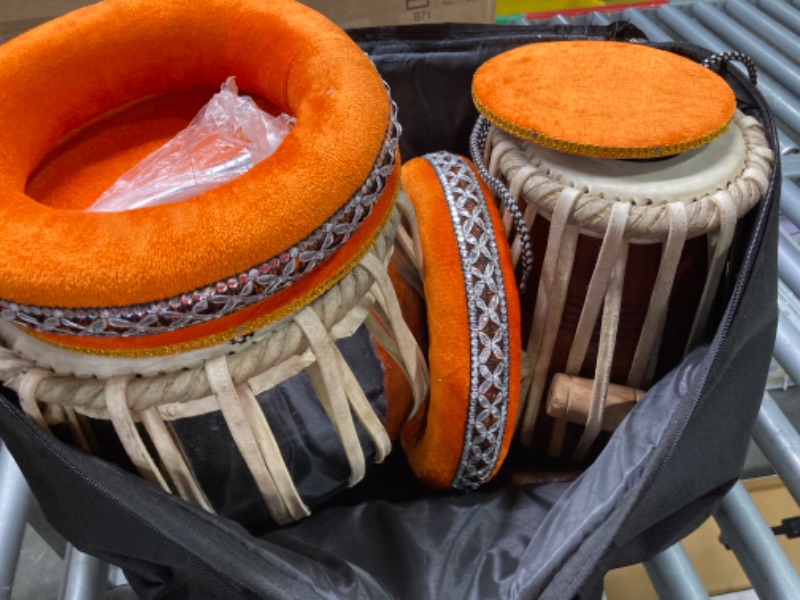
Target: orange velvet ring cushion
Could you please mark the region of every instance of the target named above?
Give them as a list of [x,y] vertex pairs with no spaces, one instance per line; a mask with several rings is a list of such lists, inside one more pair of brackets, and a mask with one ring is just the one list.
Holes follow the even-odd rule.
[[472,85],[473,99],[479,111],[494,125],[519,138],[564,152],[611,158],[647,158],[677,154],[707,143],[724,131],[733,116],[735,101],[733,92],[723,79],[709,69],[676,54],[633,43],[601,41],[560,41],[538,43],[517,48],[490,59],[475,72]]
[[403,187],[415,207],[423,255],[423,280],[426,304],[429,344],[430,396],[425,410],[420,410],[403,431],[401,439],[412,468],[420,479],[433,486],[461,489],[475,488],[494,476],[506,456],[516,422],[520,380],[520,312],[511,257],[500,216],[487,190],[477,176],[473,165],[466,159],[446,153],[437,153],[412,160],[402,167]]
[[[178,352],[240,336],[310,302],[350,270],[373,243],[390,212],[399,181],[394,123],[388,92],[368,58],[339,28],[317,13],[291,0],[107,0],[46,24],[0,46],[0,182],[0,240],[0,316],[32,329],[48,341],[94,353]],[[82,213],[121,174],[180,130],[229,75],[236,76],[240,89],[297,118],[296,126],[273,155],[240,178],[183,202],[117,213]],[[181,320],[189,313],[202,316],[196,321]]]

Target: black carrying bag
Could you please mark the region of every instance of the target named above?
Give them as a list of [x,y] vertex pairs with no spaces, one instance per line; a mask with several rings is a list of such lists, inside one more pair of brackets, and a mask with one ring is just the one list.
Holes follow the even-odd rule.
[[[415,484],[397,451],[386,464],[374,468],[366,481],[315,510],[315,515],[293,525],[254,536],[239,524],[207,513],[106,462],[84,454],[38,430],[21,412],[12,391],[5,390],[0,398],[0,434],[17,461],[51,524],[79,549],[123,567],[134,590],[143,598],[405,598],[409,599],[516,598],[599,598],[607,570],[648,559],[697,527],[739,476],[763,390],[776,324],[776,244],[780,167],[776,165],[766,197],[747,216],[736,259],[738,275],[717,310],[720,325],[675,369],[653,387],[616,432],[597,460],[575,482],[520,483],[511,466],[489,486],[473,493],[434,493]],[[604,27],[550,27],[434,26],[419,28],[379,28],[352,32],[391,86],[403,127],[403,159],[440,149],[464,153],[475,116],[468,87],[475,68],[492,55],[523,43],[564,38],[635,39],[643,35],[625,23]],[[741,73],[732,68],[722,73],[735,90],[740,109],[763,122],[771,148],[777,149],[774,121],[762,96]],[[678,43],[658,46],[701,62],[710,53],[695,46]]]

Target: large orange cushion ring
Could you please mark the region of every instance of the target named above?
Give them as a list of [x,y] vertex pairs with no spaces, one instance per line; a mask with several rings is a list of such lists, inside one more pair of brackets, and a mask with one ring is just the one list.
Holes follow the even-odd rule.
[[[180,352],[240,336],[281,317],[319,296],[356,264],[377,237],[392,208],[397,187],[396,131],[388,92],[372,64],[344,32],[317,13],[291,0],[205,0],[200,7],[192,0],[108,0],[60,18],[0,46],[0,216],[0,315],[51,343],[90,353],[131,355]],[[115,179],[188,124],[195,112],[229,76],[235,76],[240,90],[297,119],[296,126],[273,155],[236,180],[179,203],[115,213],[83,212]]]

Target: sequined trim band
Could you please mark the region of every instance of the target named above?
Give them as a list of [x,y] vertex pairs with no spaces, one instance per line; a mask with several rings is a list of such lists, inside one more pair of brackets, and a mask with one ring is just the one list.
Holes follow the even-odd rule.
[[27,332],[32,336],[54,346],[80,354],[113,358],[152,358],[188,352],[226,343],[237,345],[246,342],[248,336],[268,325],[275,323],[314,301],[336,285],[357,266],[367,253],[371,250],[391,219],[396,201],[396,195],[392,200],[392,206],[371,238],[335,275],[324,280],[320,285],[304,296],[293,301],[268,314],[250,321],[229,331],[186,342],[143,349],[119,349],[115,350],[86,348],[56,343],[51,340],[39,337],[36,332]]
[[103,338],[148,336],[166,333],[197,325],[229,315],[279,293],[308,274],[338,250],[371,214],[395,166],[400,128],[396,114],[396,106],[389,95],[391,106],[391,117],[378,157],[368,177],[355,194],[318,229],[296,245],[245,271],[205,287],[157,302],[119,307],[64,308],[23,305],[0,299],[0,318],[40,333]]
[[698,138],[677,144],[649,147],[618,147],[583,144],[553,138],[518,125],[494,113],[478,99],[473,89],[472,96],[473,102],[480,113],[493,125],[506,132],[522,140],[531,142],[541,146],[564,152],[600,158],[619,159],[648,159],[676,155],[702,146],[717,138],[728,128],[729,122],[717,130],[709,133]]
[[463,159],[447,153],[438,153],[424,156],[437,174],[447,202],[458,247],[464,282],[470,333],[470,369],[469,406],[462,455],[450,487],[464,490],[477,488],[489,478],[497,462],[504,435],[507,415],[509,387],[509,361],[510,351],[507,308],[504,281],[492,222],[480,187],[473,172]]

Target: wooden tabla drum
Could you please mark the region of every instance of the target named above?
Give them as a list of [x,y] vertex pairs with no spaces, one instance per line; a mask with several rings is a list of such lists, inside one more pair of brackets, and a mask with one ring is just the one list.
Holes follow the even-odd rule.
[[518,277],[526,285],[522,298],[522,333],[528,379],[524,382],[519,429],[520,441],[557,457],[583,461],[602,432],[619,421],[616,408],[603,418],[607,404],[629,406],[659,377],[676,365],[689,350],[705,339],[736,262],[730,251],[741,220],[765,192],[773,159],[758,121],[737,111],[732,89],[713,71],[675,54],[635,44],[585,41],[541,43],[512,50],[485,63],[474,75],[473,98],[482,115],[473,133],[472,151],[503,210]]

